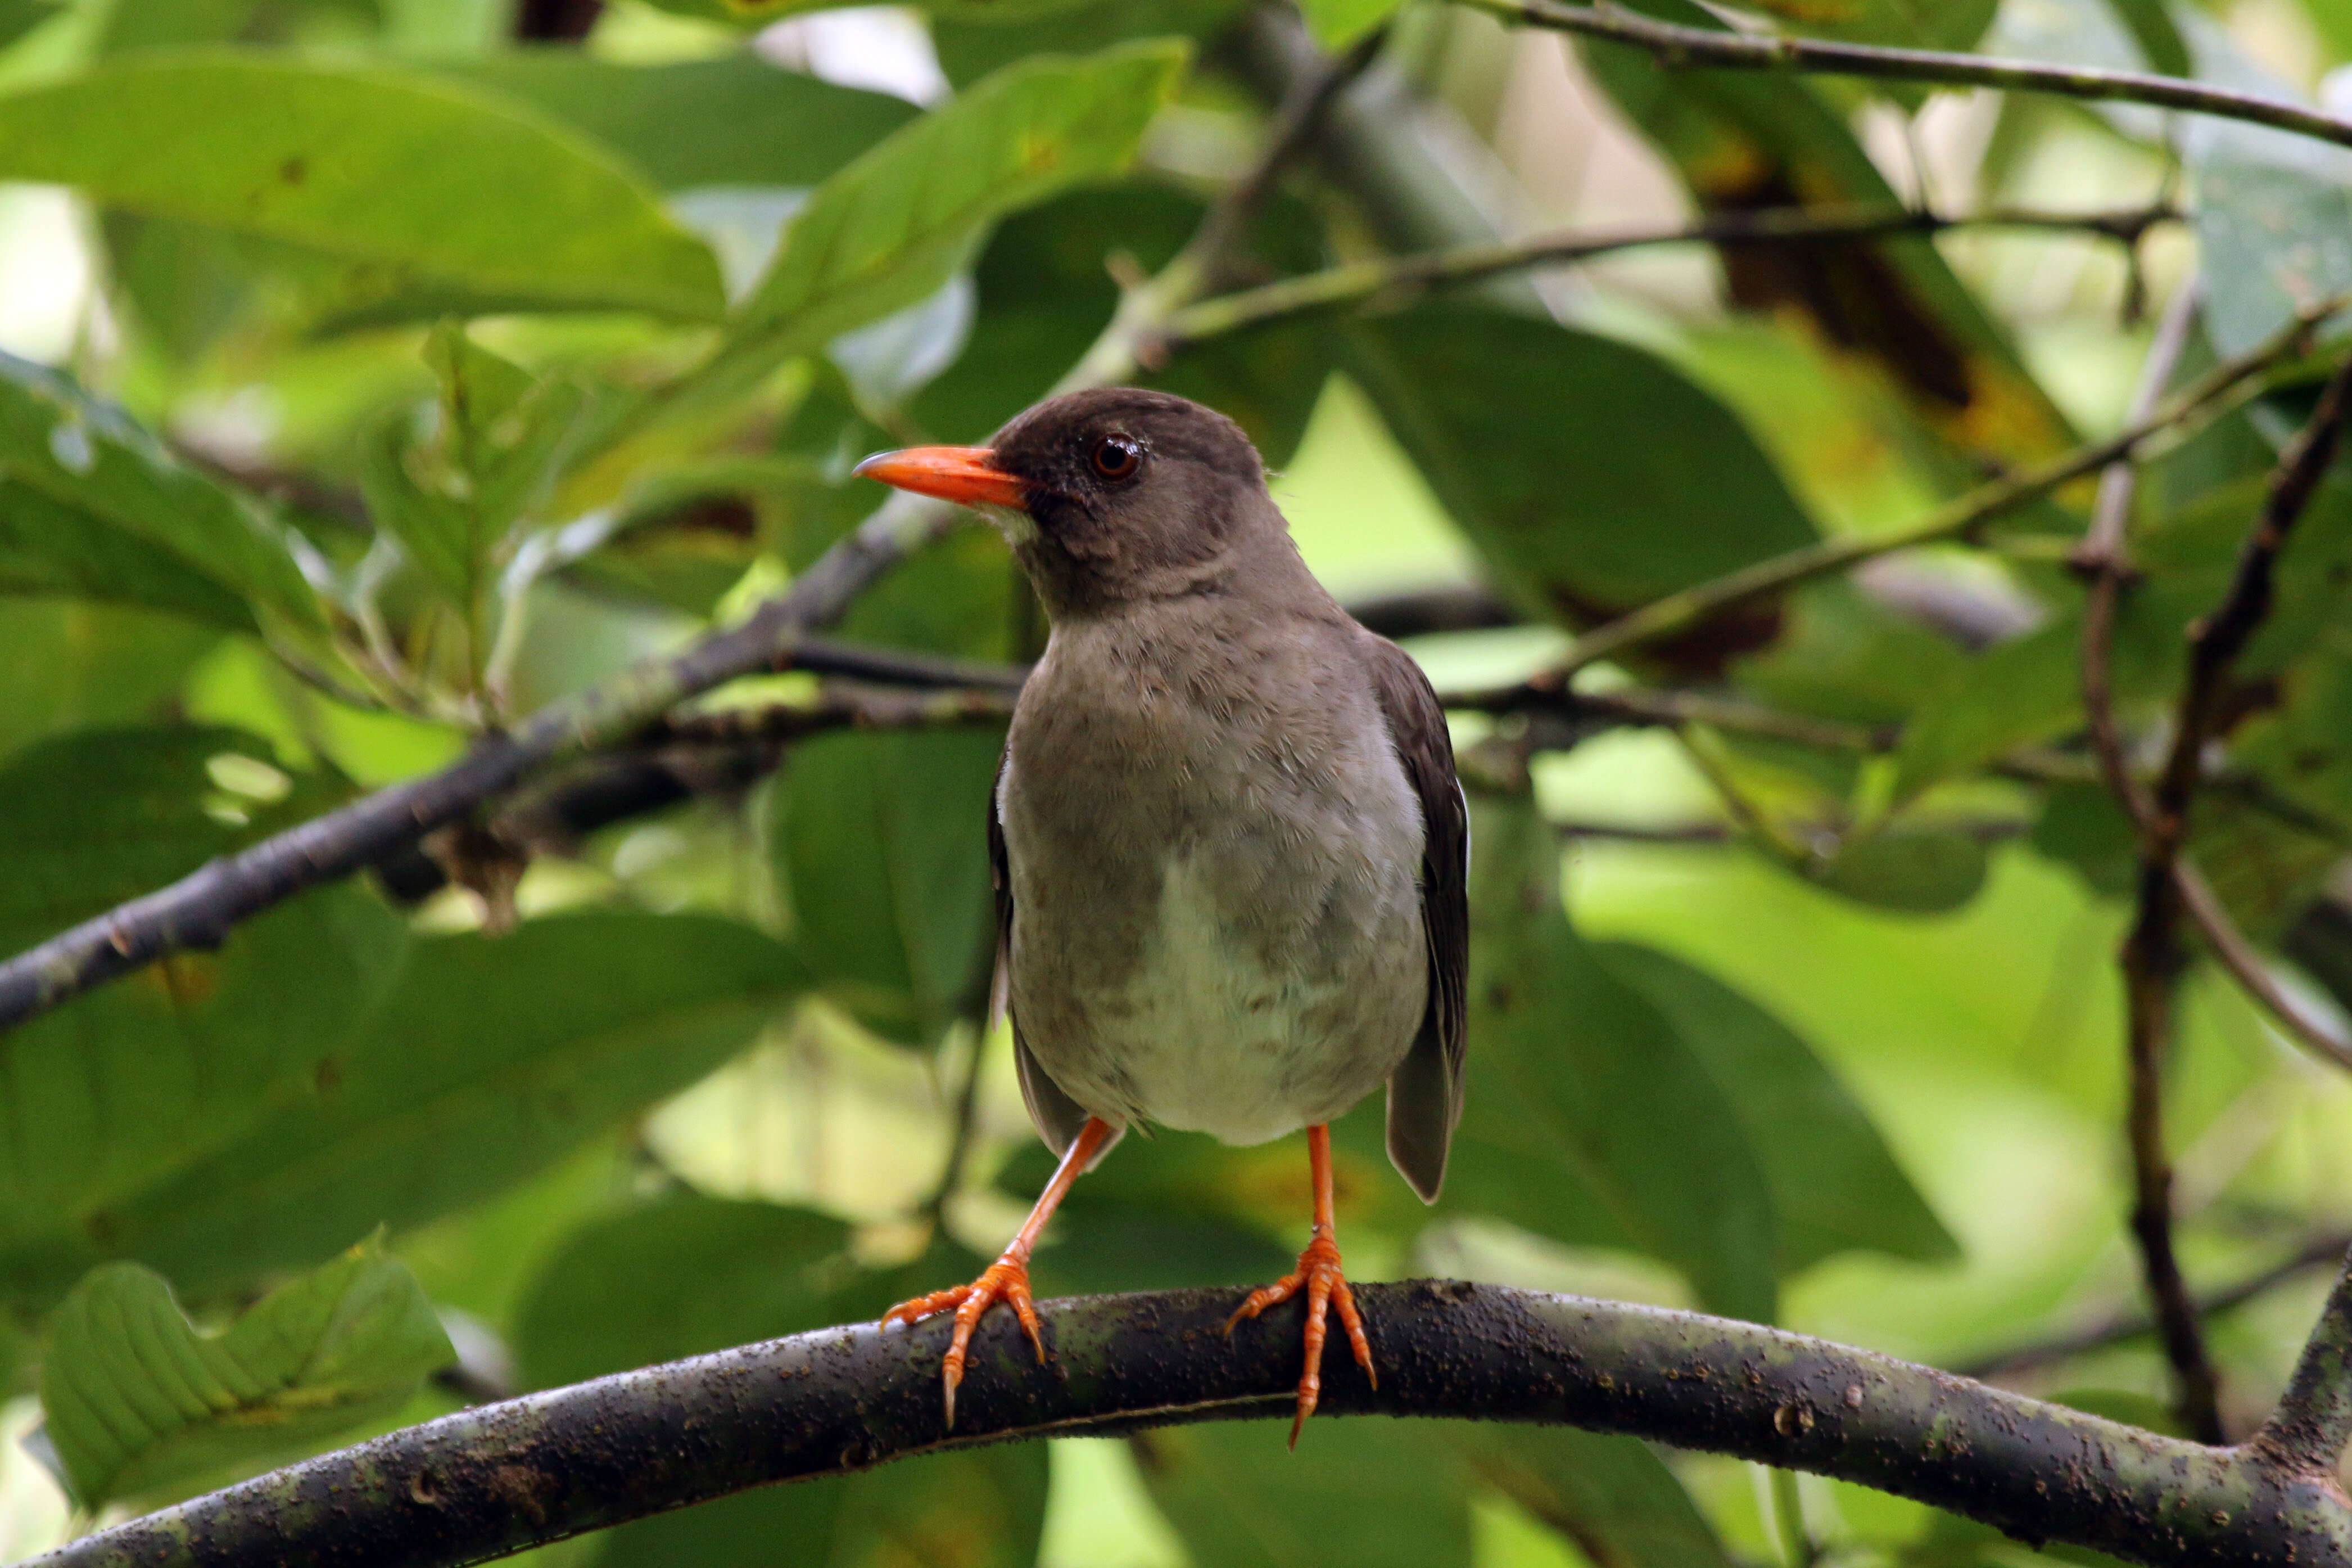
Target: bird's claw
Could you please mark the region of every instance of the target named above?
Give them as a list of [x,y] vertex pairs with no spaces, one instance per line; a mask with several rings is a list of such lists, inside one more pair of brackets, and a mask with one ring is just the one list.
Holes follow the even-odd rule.
[[1229,1318],[1225,1332],[1230,1335],[1241,1322],[1306,1291],[1305,1359],[1289,1445],[1295,1448],[1304,1424],[1319,1402],[1321,1360],[1328,1332],[1328,1308],[1336,1306],[1355,1357],[1376,1389],[1377,1375],[1362,1322],[1344,1274],[1338,1245],[1327,1232],[1319,1228],[1299,1258],[1297,1270],[1279,1281],[1253,1291]]
[[911,1325],[929,1316],[951,1310],[956,1313],[951,1342],[942,1362],[946,1426],[953,1428],[957,1390],[964,1373],[971,1339],[988,1307],[1001,1301],[1013,1307],[1042,1365],[1046,1360],[1040,1323],[1033,1301],[1026,1260],[1009,1253],[987,1268],[976,1281],[908,1301],[892,1308],[880,1321],[884,1328],[897,1322]]

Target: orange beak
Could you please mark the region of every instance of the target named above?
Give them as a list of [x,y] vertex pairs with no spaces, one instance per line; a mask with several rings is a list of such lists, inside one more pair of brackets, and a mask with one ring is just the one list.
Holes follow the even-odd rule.
[[988,506],[1025,509],[1025,486],[1018,477],[995,465],[992,449],[940,445],[918,447],[875,455],[859,463],[854,473],[898,488],[968,506]]

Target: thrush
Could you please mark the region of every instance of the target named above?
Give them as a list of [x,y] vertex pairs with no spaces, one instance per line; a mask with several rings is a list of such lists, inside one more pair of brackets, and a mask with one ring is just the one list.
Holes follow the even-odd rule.
[[978,508],[1002,527],[1047,615],[1050,636],[1012,716],[988,824],[998,911],[995,998],[1010,1019],[1020,1083],[1035,1129],[1061,1158],[1056,1172],[1003,1255],[974,1281],[899,1304],[884,1323],[956,1313],[942,1371],[949,1425],[974,1328],[992,1304],[1009,1303],[1044,1361],[1027,1266],[1039,1233],[1075,1181],[1136,1124],[1203,1133],[1244,1146],[1307,1129],[1313,1196],[1312,1236],[1294,1272],[1243,1300],[1226,1327],[1303,1294],[1305,1354],[1291,1442],[1317,1405],[1330,1309],[1375,1386],[1378,1375],[1337,1245],[1328,1124],[1385,1082],[1389,1156],[1424,1202],[1437,1197],[1463,1097],[1468,823],[1441,706],[1412,657],[1354,622],[1308,571],[1270,494],[1261,456],[1237,424],[1209,408],[1159,392],[1105,388],[1055,398],[1013,419],[984,447],[921,446],[867,458],[859,475]]

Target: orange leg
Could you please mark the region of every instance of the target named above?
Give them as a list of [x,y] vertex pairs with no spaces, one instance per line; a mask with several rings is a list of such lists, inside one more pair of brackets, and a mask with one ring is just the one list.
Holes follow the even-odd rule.
[[911,1324],[926,1317],[952,1309],[956,1313],[953,1335],[942,1364],[946,1423],[952,1429],[957,1389],[962,1378],[971,1336],[989,1306],[1001,1300],[1013,1306],[1042,1364],[1046,1358],[1029,1285],[1028,1261],[1038,1236],[1076,1180],[1112,1135],[1115,1129],[1098,1117],[1087,1121],[1017,1234],[998,1260],[973,1282],[919,1297],[893,1307],[881,1320],[883,1326],[900,1322]]
[[1314,1196],[1314,1222],[1311,1239],[1292,1275],[1253,1292],[1227,1322],[1227,1334],[1241,1322],[1306,1290],[1305,1358],[1290,1444],[1295,1448],[1305,1420],[1314,1412],[1319,1400],[1320,1364],[1327,1336],[1327,1308],[1336,1304],[1356,1359],[1376,1388],[1377,1376],[1365,1332],[1349,1287],[1342,1273],[1340,1254],[1335,1239],[1334,1190],[1328,1125],[1315,1124],[1307,1129]]

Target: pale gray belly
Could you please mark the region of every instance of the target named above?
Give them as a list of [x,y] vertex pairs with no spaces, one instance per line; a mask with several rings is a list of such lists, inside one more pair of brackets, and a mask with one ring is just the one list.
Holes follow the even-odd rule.
[[[1265,842],[1174,850],[1126,876],[1108,859],[1084,904],[1055,902],[1022,874],[1016,844],[1013,1001],[1024,1040],[1056,1083],[1089,1111],[1123,1123],[1141,1120],[1241,1145],[1260,1143],[1341,1114],[1384,1082],[1409,1048],[1423,1011],[1427,962],[1413,871],[1419,861],[1419,822],[1383,812],[1370,836],[1302,848],[1289,865],[1262,863]],[[1259,858],[1237,872],[1233,854],[1254,853]]]

